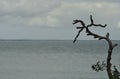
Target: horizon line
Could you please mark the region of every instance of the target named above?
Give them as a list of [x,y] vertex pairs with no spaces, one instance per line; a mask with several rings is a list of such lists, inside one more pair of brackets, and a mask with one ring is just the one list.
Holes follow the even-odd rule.
[[[75,39],[0,39],[0,41],[66,41],[64,40],[69,41],[73,41]],[[97,39],[79,39],[77,41],[82,40],[93,41],[91,40],[96,41],[97,41]],[[120,40],[116,39],[115,40],[119,40],[118,41]],[[114,38],[113,40],[114,41]],[[98,40],[98,41],[99,41],[100,40]]]

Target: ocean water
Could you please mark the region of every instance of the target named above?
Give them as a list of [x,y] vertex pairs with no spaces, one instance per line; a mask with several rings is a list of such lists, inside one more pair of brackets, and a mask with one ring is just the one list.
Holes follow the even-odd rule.
[[[96,72],[91,69],[91,65],[96,63],[98,60],[102,61],[106,60],[107,53],[107,49],[108,47],[106,42],[104,41],[78,41],[74,44],[73,45],[72,41],[55,41],[57,40],[50,41],[43,41],[45,40],[37,41],[9,41],[5,40],[7,41],[0,41],[0,79],[108,79],[106,72],[107,71],[100,72]],[[119,45],[114,49],[112,57],[112,63],[117,66],[120,71],[120,41],[113,41],[114,43],[118,43]]]

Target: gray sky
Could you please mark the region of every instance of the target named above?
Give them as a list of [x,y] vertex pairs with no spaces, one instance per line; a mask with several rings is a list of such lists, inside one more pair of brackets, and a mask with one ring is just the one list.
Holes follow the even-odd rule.
[[[120,0],[0,0],[0,39],[36,39],[47,40],[51,39],[64,40],[70,39],[68,40],[73,40],[77,33],[77,30],[74,28],[79,25],[74,25],[73,27],[72,23],[74,19],[80,19],[84,21],[85,21],[86,24],[89,24],[89,16],[92,15],[95,22],[96,23],[106,24],[108,25],[105,30],[105,28],[99,28],[91,29],[95,32],[104,36],[108,31],[110,34],[111,39],[116,40],[120,40]],[[80,35],[79,39],[93,39],[90,37],[85,36],[84,32]]]

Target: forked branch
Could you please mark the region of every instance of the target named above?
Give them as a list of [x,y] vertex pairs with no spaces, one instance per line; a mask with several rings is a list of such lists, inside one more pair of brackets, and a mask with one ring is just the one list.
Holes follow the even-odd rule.
[[81,32],[85,29],[86,31],[86,35],[89,36],[93,36],[93,37],[98,39],[99,40],[103,39],[107,41],[109,46],[108,51],[108,55],[106,61],[106,69],[109,79],[113,79],[113,74],[111,68],[112,64],[111,63],[111,59],[113,48],[117,46],[117,44],[112,44],[112,42],[109,37],[109,33],[106,34],[106,36],[102,36],[92,32],[89,28],[94,26],[95,27],[100,27],[104,28],[108,25],[106,23],[105,25],[99,24],[95,24],[93,20],[92,15],[90,15],[90,19],[91,23],[87,25],[81,20],[74,20],[73,23],[74,24],[80,23],[81,25],[81,27],[77,27],[76,29],[79,29],[78,33],[75,38],[73,42],[75,43]]

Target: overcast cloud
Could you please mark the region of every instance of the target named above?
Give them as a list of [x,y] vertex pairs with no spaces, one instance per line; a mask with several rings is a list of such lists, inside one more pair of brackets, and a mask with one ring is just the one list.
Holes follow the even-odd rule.
[[[0,39],[47,39],[45,40],[54,39],[59,39],[57,40],[64,39],[74,39],[74,38],[77,33],[77,29],[76,31],[75,26],[72,25],[72,21],[75,19],[81,19],[85,21],[87,23],[89,23],[89,15],[91,15],[92,13],[95,22],[97,23],[106,24],[104,23],[108,24],[108,27],[105,29],[95,29],[94,31],[105,36],[106,32],[110,32],[110,35],[112,39],[115,39],[120,40],[120,9],[120,1],[118,0],[74,0],[0,0]],[[83,36],[84,32],[79,39],[91,39],[91,38]]]

